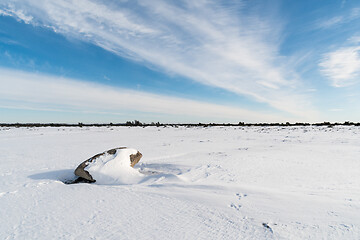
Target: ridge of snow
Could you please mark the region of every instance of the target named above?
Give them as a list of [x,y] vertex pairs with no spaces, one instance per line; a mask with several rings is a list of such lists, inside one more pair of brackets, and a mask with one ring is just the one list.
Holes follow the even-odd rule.
[[85,168],[96,181],[97,184],[110,184],[108,185],[117,184],[133,184],[139,182],[143,178],[143,174],[140,173],[138,169],[135,169],[130,166],[130,155],[138,153],[136,149],[123,148],[125,149],[117,149],[115,154],[110,154],[106,153],[102,155],[90,162],[88,164]]

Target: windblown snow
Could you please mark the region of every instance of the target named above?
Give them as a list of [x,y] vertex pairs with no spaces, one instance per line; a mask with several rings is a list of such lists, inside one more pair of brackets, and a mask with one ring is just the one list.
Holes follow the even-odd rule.
[[138,171],[140,170],[135,169],[130,166],[130,155],[135,154],[138,152],[136,149],[130,149],[127,148],[123,149],[117,149],[115,154],[110,154],[106,153],[88,164],[85,168],[96,181],[99,184],[129,184],[138,183],[142,179],[143,175]]
[[[129,128],[125,127],[73,128],[0,128],[0,239],[360,239],[360,127],[347,126],[329,127],[243,127],[177,128],[165,127]],[[138,150],[144,155],[134,169],[128,166],[128,154],[137,151],[129,149],[111,158],[107,155],[87,168],[98,182],[93,184],[81,183],[68,185],[63,182],[74,178],[74,170],[82,162],[96,154],[120,146],[127,146]]]

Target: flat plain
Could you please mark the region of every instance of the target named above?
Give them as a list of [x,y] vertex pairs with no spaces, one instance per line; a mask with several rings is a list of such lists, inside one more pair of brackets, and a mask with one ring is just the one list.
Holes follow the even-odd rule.
[[[310,126],[302,127],[293,127],[139,127],[82,127],[0,128],[0,239],[7,239],[360,239],[360,128],[353,126],[319,127]],[[80,163],[98,153],[120,146],[135,148],[143,154],[143,158],[134,168],[141,173],[140,177],[124,179],[106,184],[63,184],[67,180],[73,178],[73,171]]]

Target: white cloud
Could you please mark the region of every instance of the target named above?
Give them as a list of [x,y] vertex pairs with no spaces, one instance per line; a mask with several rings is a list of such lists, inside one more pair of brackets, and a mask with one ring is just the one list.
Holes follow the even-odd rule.
[[335,16],[337,17],[332,17],[332,18],[321,21],[317,24],[317,27],[320,28],[324,28],[324,29],[333,27],[342,23],[347,20],[342,16]]
[[342,9],[345,5],[347,1],[346,0],[342,0],[341,5],[341,7]]
[[28,24],[33,20],[33,17],[25,14],[23,10],[6,9],[4,10],[0,9],[0,15],[9,16],[13,16],[17,18],[22,21],[23,21]]
[[349,43],[356,44],[360,43],[360,36],[359,35],[355,35],[351,37],[348,39],[348,41]]
[[[103,2],[94,0],[60,0],[56,1],[48,0],[12,0],[11,4],[3,3],[3,9],[26,22],[34,24],[48,27],[59,33],[95,44],[118,55],[142,62],[150,67],[170,73],[175,73],[206,85],[222,88],[235,93],[248,96],[257,101],[268,104],[274,108],[290,113],[300,118],[304,118],[316,114],[311,105],[309,97],[298,93],[301,86],[297,76],[283,57],[278,54],[280,23],[270,19],[262,19],[257,16],[249,15],[240,7],[231,4],[225,7],[215,2],[186,0],[173,2],[160,0],[148,1]],[[31,16],[24,20],[24,16]]]
[[352,19],[356,19],[360,17],[360,8],[353,8],[351,11],[349,18]]
[[316,25],[315,23],[316,28],[325,29],[329,29],[335,27],[342,26],[340,25],[345,24],[357,19],[360,18],[360,8],[352,8],[347,14],[336,16],[326,19],[317,20]]
[[146,113],[161,114],[169,116],[173,116],[174,122],[181,116],[185,116],[195,122],[201,119],[208,119],[208,121],[249,121],[253,122],[266,121],[270,122],[277,121],[284,121],[284,117],[233,107],[173,97],[117,88],[104,85],[57,77],[41,74],[21,72],[13,70],[5,69],[0,69],[0,83],[2,87],[0,89],[0,107],[49,111],[64,111],[69,112],[76,111],[120,115],[127,111],[133,111]]
[[344,47],[324,55],[319,65],[322,68],[321,71],[324,75],[330,79],[332,86],[337,87],[341,87],[348,86],[354,84],[358,82],[360,78],[360,46],[354,46],[352,47]]

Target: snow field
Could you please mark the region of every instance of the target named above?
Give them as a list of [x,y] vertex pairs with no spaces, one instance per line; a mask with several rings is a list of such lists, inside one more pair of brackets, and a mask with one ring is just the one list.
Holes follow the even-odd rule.
[[[360,234],[360,148],[359,127],[261,127],[161,128],[151,127],[145,128],[103,127],[99,128],[0,128],[0,217],[0,239],[202,239],[360,239]],[[120,146],[134,147],[144,155],[132,174],[119,181],[99,181],[95,184],[78,184],[66,185],[62,181],[73,177],[73,171],[80,163],[98,153]]]

